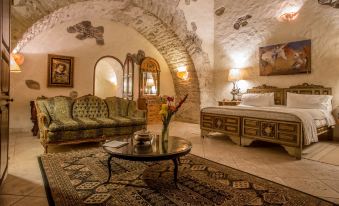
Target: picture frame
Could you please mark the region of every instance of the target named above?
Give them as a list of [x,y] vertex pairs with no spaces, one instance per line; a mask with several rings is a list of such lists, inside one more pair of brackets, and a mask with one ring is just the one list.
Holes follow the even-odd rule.
[[74,57],[58,55],[50,54],[48,54],[48,81],[47,86],[50,87],[73,87],[74,69]]
[[286,75],[303,74],[311,74],[311,40],[303,40],[301,41],[297,41],[280,44],[272,45],[259,48],[259,60],[260,76]]

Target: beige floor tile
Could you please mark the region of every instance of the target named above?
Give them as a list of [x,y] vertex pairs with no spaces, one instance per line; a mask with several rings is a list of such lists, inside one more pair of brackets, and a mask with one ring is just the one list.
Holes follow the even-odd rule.
[[0,193],[0,194],[11,195],[28,195],[36,190],[39,186],[39,185],[26,179],[24,179],[20,177],[10,175],[1,188]]
[[335,198],[339,198],[339,193],[334,190],[319,180],[318,180],[311,178],[308,179],[304,178],[284,178],[283,180],[286,184],[288,186],[305,192],[316,196],[327,197]]
[[29,194],[29,196],[38,197],[46,197],[46,192],[44,186],[45,185],[40,185],[42,186],[38,186],[36,189],[36,190]]
[[321,180],[321,181],[333,189],[339,193],[339,180]]
[[47,198],[43,197],[32,197],[28,196],[19,201],[14,204],[13,206],[26,206],[30,205],[35,206],[48,206],[48,202]]
[[20,200],[24,198],[24,196],[8,195],[0,195],[0,205],[3,206],[9,206],[14,204],[14,203],[19,201]]

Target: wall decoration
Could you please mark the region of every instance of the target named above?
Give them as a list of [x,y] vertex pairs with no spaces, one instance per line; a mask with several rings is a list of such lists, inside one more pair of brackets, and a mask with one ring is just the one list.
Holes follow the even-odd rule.
[[195,22],[191,22],[191,26],[193,31],[196,32],[197,30],[197,26]]
[[27,87],[31,89],[38,90],[40,90],[40,85],[37,81],[31,80],[26,80],[25,82]]
[[192,1],[196,2],[197,0],[185,0],[185,4],[188,5],[190,5],[190,2]]
[[48,87],[73,87],[73,83],[74,63],[74,57],[55,55],[49,54],[48,57]]
[[318,3],[322,5],[328,5],[334,8],[339,8],[339,0],[318,0]]
[[260,60],[259,64],[260,68],[260,76],[283,75],[297,74],[306,73],[311,73],[311,40],[306,40],[302,41],[299,41],[262,47],[259,48],[259,56]]
[[69,95],[72,99],[76,99],[78,96],[78,92],[76,91],[71,91]]
[[145,56],[145,52],[142,50],[138,50],[138,53],[136,54],[128,54],[126,55],[131,55],[133,60],[137,65],[141,65],[141,62],[144,60]]
[[243,27],[247,25],[248,25],[248,21],[246,20],[248,20],[253,17],[251,15],[248,15],[238,18],[234,25],[234,29],[238,30],[241,28],[239,27]]
[[222,7],[218,8],[215,12],[215,15],[220,16],[223,14],[224,14],[225,8],[226,7]]
[[76,38],[80,39],[78,40],[83,40],[89,38],[95,38],[98,45],[104,45],[104,40],[103,36],[104,32],[104,28],[103,26],[93,27],[91,22],[89,21],[83,21],[73,26],[68,27],[67,30],[70,33],[74,33],[78,32],[79,34],[76,35]]

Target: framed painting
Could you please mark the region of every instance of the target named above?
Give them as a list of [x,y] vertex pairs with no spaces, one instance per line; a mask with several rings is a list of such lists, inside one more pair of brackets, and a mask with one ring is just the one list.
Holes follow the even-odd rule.
[[74,57],[55,55],[49,54],[48,57],[48,87],[73,87],[74,66]]
[[262,47],[259,48],[259,59],[260,76],[286,75],[301,74],[307,73],[311,73],[311,40],[302,40],[304,41],[299,41],[287,43],[268,46]]

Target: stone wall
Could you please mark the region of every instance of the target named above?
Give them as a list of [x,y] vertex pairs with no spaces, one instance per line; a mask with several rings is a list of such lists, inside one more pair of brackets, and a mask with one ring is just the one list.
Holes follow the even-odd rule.
[[[187,102],[177,117],[182,120],[192,122],[199,122],[200,106],[205,106],[213,104],[213,99],[210,95],[213,90],[211,66],[207,53],[202,51],[202,42],[195,32],[188,30],[187,25],[183,11],[178,8],[179,0],[160,1],[150,0],[125,0],[120,1],[106,0],[79,1],[75,0],[71,1],[61,1],[33,0],[28,2],[16,4],[13,9],[13,42],[17,44],[18,51],[38,35],[58,24],[69,21],[71,19],[82,17],[86,19],[94,16],[120,22],[132,27],[142,34],[147,39],[159,50],[167,62],[172,72],[173,79],[177,96],[181,98],[184,94],[189,93],[189,97]],[[186,66],[190,74],[190,79],[186,82],[175,77],[175,70],[180,66]]]

